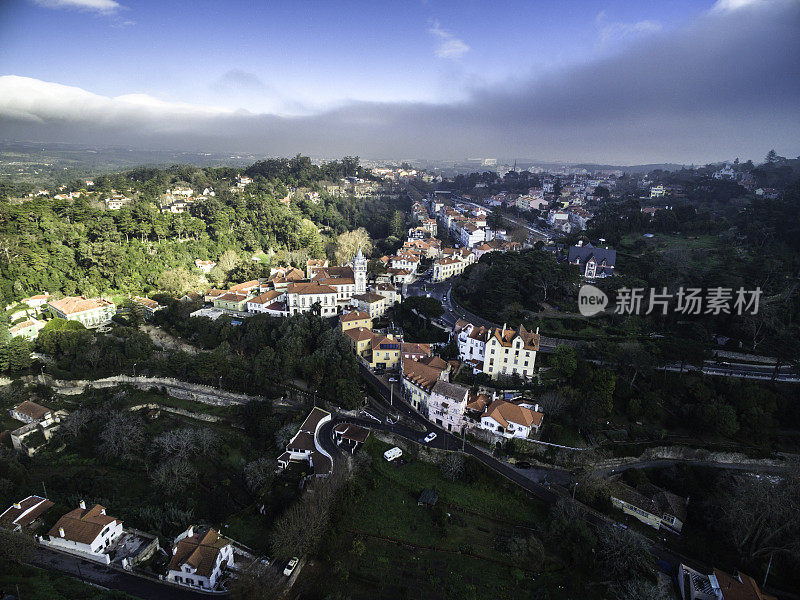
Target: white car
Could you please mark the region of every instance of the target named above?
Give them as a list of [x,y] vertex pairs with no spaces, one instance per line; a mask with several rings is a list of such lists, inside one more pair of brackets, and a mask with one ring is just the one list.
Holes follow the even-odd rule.
[[387,380],[392,383],[397,382],[397,379],[395,377],[391,377]]
[[434,440],[437,436],[436,432],[432,432],[425,436],[425,437],[423,441],[426,443],[428,443]]
[[299,562],[299,558],[293,557],[287,564],[283,572],[284,576],[290,576],[293,572]]

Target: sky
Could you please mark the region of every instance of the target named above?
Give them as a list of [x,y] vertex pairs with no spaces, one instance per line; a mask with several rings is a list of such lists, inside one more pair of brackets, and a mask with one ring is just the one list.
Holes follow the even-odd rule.
[[800,149],[800,0],[681,0],[659,1],[597,0],[457,1],[411,0],[404,2],[313,1],[294,2],[127,0],[0,0],[0,138],[177,150],[323,156],[352,154],[379,159],[492,157],[625,164],[657,162],[702,163],[736,157],[761,159],[769,149],[794,158]]

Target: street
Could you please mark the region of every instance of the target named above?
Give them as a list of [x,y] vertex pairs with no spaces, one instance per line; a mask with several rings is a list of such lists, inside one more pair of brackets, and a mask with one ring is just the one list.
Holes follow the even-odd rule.
[[206,594],[181,588],[177,586],[154,581],[112,568],[96,562],[82,559],[76,556],[39,546],[36,550],[33,559],[29,562],[34,566],[49,570],[59,571],[82,581],[105,588],[122,591],[145,600],[206,600],[211,596],[224,599],[228,594]]

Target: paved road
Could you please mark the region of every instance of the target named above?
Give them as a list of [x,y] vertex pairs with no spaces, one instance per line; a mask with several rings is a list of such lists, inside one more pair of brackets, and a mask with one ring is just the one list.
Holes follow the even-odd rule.
[[228,594],[205,594],[154,581],[140,577],[91,561],[81,559],[75,556],[51,550],[44,547],[38,547],[30,564],[44,569],[58,571],[88,583],[110,589],[119,590],[145,600],[209,600],[209,598],[227,598]]

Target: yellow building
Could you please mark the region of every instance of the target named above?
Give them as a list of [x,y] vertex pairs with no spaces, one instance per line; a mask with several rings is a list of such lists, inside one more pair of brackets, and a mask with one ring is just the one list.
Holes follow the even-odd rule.
[[252,297],[245,293],[228,292],[213,299],[213,307],[222,309],[241,312],[245,312],[247,301]]
[[354,311],[349,313],[344,314],[339,317],[339,321],[340,327],[343,332],[354,328],[372,329],[372,319],[368,313],[364,311]]
[[354,327],[344,331],[345,336],[349,343],[351,348],[358,356],[367,357],[372,347],[373,338],[375,337],[371,329],[363,327]]
[[374,338],[372,342],[371,368],[378,368],[395,369],[400,367],[401,344],[400,340],[396,339],[393,335],[389,334],[385,336],[374,334]]

